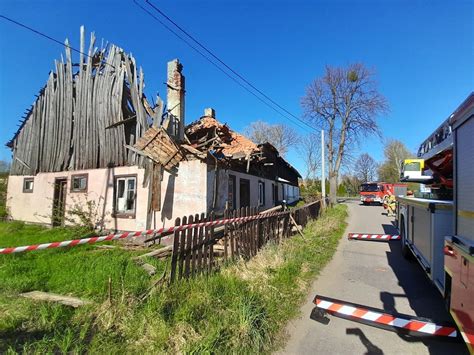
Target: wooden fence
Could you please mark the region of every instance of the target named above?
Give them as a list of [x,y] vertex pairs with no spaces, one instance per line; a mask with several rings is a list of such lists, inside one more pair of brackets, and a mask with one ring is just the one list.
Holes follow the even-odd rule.
[[[182,231],[176,231],[174,235],[173,248],[172,252],[170,282],[181,279],[192,277],[198,274],[210,272],[229,260],[240,258],[248,259],[256,255],[263,246],[270,241],[278,243],[292,235],[293,219],[298,226],[305,227],[309,219],[318,218],[322,204],[318,201],[294,209],[283,211],[277,215],[264,217],[244,222],[230,223],[220,226],[198,227]],[[214,220],[214,213],[204,214],[185,217],[176,219],[175,224],[177,226]],[[223,219],[251,216],[258,214],[257,207],[246,207],[239,210],[225,211]]]

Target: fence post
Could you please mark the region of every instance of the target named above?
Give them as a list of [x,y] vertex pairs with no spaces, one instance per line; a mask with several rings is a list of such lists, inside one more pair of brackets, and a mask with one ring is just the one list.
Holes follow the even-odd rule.
[[[180,232],[180,236],[178,261],[178,279],[180,279],[183,277],[184,265],[185,254],[186,242],[186,230],[184,230]],[[184,225],[188,224],[187,222],[187,218],[185,215],[182,219],[182,225]]]
[[[213,258],[214,252],[213,254],[214,240],[214,226],[213,224],[210,228],[210,238],[209,240],[210,244],[208,249],[209,251],[209,261],[208,272],[209,274],[212,270],[213,264]],[[212,210],[210,216],[211,221],[215,220],[214,219],[214,213]]]
[[[170,281],[170,282],[174,282],[176,276],[176,272],[179,248],[179,232],[175,230],[174,235],[173,246],[171,262]],[[176,218],[175,222],[175,226],[179,226],[181,221],[181,219],[180,218]]]
[[[224,238],[223,236],[224,242],[224,260],[227,261],[228,257],[228,238],[229,228],[228,224],[225,224],[224,227]],[[224,211],[224,219],[228,219],[229,217],[229,211],[227,207]]]

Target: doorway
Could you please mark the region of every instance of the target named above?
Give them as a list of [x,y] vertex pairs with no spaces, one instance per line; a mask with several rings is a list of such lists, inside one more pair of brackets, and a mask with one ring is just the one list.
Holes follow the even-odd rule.
[[240,208],[245,207],[249,207],[250,205],[250,181],[246,179],[240,179],[240,190],[239,194],[240,198]]
[[65,214],[66,201],[67,185],[67,178],[55,178],[54,189],[53,207],[52,218],[52,227],[64,226]]

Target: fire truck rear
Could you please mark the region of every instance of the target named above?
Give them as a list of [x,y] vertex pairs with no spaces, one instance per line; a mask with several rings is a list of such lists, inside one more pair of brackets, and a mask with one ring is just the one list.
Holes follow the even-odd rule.
[[393,184],[382,182],[367,182],[360,185],[360,200],[364,205],[367,204],[374,203],[383,204],[383,202],[388,195],[400,196],[405,196],[407,192],[407,184]]

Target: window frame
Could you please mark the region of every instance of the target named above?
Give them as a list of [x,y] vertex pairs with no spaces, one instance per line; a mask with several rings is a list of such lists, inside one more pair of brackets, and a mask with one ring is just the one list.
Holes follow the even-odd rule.
[[[228,206],[230,210],[235,210],[236,208],[236,197],[237,191],[236,180],[236,176],[231,174],[229,174],[228,183],[228,192],[227,196]],[[232,191],[229,191],[229,189],[232,182]],[[232,199],[229,198],[229,195],[232,194]],[[232,206],[228,205],[231,204]]]
[[[259,207],[265,206],[265,182],[261,180],[259,180],[258,183],[258,203]],[[262,200],[261,198],[262,196]]]
[[[23,179],[23,183],[22,188],[23,193],[33,193],[34,191],[34,177],[26,177]],[[26,189],[26,185],[25,187],[26,182],[32,182],[32,188],[30,189]]]
[[[127,174],[123,175],[118,175],[114,176],[113,195],[113,211],[112,216],[116,218],[121,218],[134,219],[136,218],[136,214],[138,203],[137,204],[138,196],[138,179],[137,174]],[[117,193],[118,188],[117,183],[119,179],[128,179],[133,177],[135,180],[135,197],[134,195],[135,201],[134,208],[133,212],[127,212],[117,211]]]
[[[75,174],[71,175],[71,181],[70,192],[73,193],[87,193],[88,191],[88,178],[89,174],[88,173],[84,173],[82,174]],[[85,178],[86,180],[85,188],[83,189],[75,189],[74,186],[74,179],[76,178]]]

